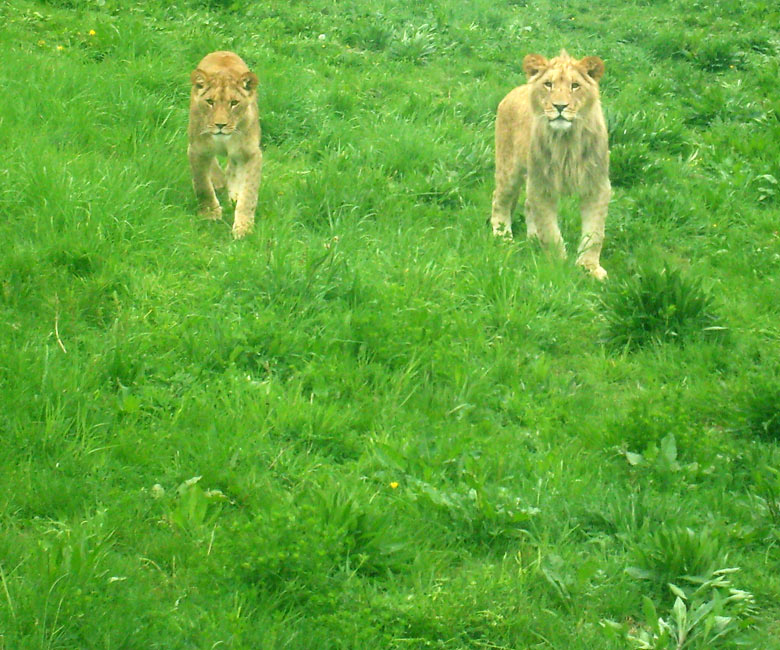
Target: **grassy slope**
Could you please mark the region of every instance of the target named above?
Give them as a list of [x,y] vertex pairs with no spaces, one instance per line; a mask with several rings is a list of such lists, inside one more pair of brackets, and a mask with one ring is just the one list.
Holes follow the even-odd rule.
[[[760,0],[686,11],[687,2],[608,3],[597,13],[584,1],[543,4],[439,1],[416,9],[399,2],[250,3],[247,9],[159,4],[19,2],[0,2],[0,82],[7,91],[0,113],[6,162],[0,166],[0,429],[0,645],[9,648],[426,648],[626,648],[599,623],[642,621],[642,597],[648,596],[665,616],[673,600],[664,584],[685,574],[738,565],[733,583],[756,597],[755,612],[740,618],[749,648],[780,648],[778,385],[780,362],[779,122],[777,8]],[[602,91],[610,122],[614,192],[604,262],[613,279],[605,289],[518,238],[513,244],[492,241],[486,225],[492,188],[492,120],[499,98],[520,80],[520,59],[530,50],[551,54],[561,45],[576,54],[599,53],[608,63]],[[256,234],[240,243],[230,241],[229,226],[196,220],[185,155],[188,72],[205,51],[235,48],[259,74],[266,161]],[[629,290],[665,264],[683,271],[683,295],[703,281],[724,334],[692,331],[683,340],[620,348],[609,344],[608,317],[635,308]],[[564,205],[564,235],[573,244],[578,226],[574,203]]]

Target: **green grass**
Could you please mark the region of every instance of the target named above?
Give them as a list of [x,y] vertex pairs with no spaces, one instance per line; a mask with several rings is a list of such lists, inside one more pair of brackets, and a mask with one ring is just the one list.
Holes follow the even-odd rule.
[[[478,649],[780,648],[780,236],[780,131],[778,10],[773,3],[606,2],[598,11],[583,0],[564,2],[272,2],[0,1],[3,159],[0,181],[0,648]],[[532,51],[552,56],[560,47],[607,61],[602,93],[611,136],[613,193],[603,260],[611,279],[604,287],[520,238],[511,243],[495,241],[489,231],[494,114],[501,97],[522,79],[521,58]],[[265,161],[255,234],[232,242],[228,223],[197,220],[186,157],[188,74],[200,58],[211,49],[236,49],[258,74]],[[571,244],[579,228],[575,202],[565,201],[561,230]],[[670,639],[700,614],[686,645]]]

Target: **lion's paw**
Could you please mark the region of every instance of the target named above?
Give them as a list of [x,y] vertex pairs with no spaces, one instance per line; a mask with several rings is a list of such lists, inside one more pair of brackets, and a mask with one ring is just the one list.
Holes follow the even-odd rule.
[[592,267],[583,265],[583,267],[591,276],[597,280],[601,281],[605,281],[607,279],[608,275],[607,271],[603,267],[599,265]]
[[233,224],[232,232],[234,239],[240,239],[244,237],[248,234],[253,230],[253,221],[237,221]]
[[505,224],[501,224],[497,225],[494,225],[492,229],[494,236],[501,238],[508,241],[513,239],[513,235],[511,225]]

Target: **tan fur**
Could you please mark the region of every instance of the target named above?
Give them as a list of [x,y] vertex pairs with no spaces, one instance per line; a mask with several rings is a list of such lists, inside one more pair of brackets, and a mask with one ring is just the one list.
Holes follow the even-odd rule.
[[526,56],[523,63],[528,82],[510,92],[499,104],[496,123],[496,169],[491,222],[494,234],[511,237],[512,214],[524,182],[526,186],[525,216],[528,238],[537,238],[545,245],[552,246],[565,256],[565,249],[557,221],[557,204],[561,196],[579,194],[582,226],[577,262],[598,279],[605,279],[607,274],[600,264],[600,254],[604,238],[604,228],[611,191],[608,175],[609,155],[606,126],[600,103],[598,83],[604,72],[604,63],[597,57],[586,57],[577,62],[564,51],[550,61],[536,54]]
[[[256,95],[258,80],[241,58],[232,52],[220,51],[208,54],[191,74],[192,87],[191,91],[188,152],[194,189],[199,205],[199,213],[209,219],[219,219],[223,211],[214,191],[227,186],[229,198],[236,204],[233,231],[234,238],[240,238],[250,232],[253,226],[262,168],[261,136]],[[218,155],[227,155],[227,166],[224,174],[217,160]]]

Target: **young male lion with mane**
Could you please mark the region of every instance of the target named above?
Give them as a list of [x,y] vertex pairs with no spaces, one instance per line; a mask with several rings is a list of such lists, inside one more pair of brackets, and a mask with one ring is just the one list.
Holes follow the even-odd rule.
[[[258,80],[238,55],[224,50],[206,55],[191,74],[192,88],[191,92],[188,154],[191,167],[193,185],[199,206],[199,213],[209,219],[221,219],[222,209],[214,191],[227,186],[229,198],[236,206],[232,231],[235,238],[241,238],[249,232],[253,226],[262,168],[262,153],[260,147],[260,130],[256,91]],[[224,174],[217,160],[216,155],[227,155],[227,166]]]
[[511,237],[512,215],[524,180],[526,185],[525,217],[528,237],[539,239],[543,245],[555,247],[563,257],[566,253],[557,220],[557,204],[561,196],[576,194],[580,197],[582,232],[577,262],[596,278],[603,281],[608,274],[600,265],[606,215],[611,192],[608,174],[609,156],[607,131],[599,97],[599,82],[604,72],[604,62],[593,55],[576,61],[563,49],[558,56],[549,60],[536,53],[524,57],[523,66],[528,82],[510,92],[499,104],[496,123],[496,165],[491,224],[495,235]]

